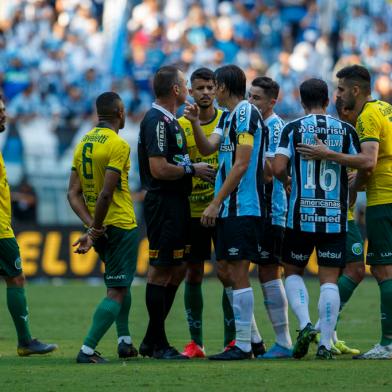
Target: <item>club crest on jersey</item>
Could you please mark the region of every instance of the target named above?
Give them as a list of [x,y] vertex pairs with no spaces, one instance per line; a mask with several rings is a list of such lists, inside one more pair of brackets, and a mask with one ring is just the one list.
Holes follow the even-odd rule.
[[183,139],[181,133],[177,133],[176,135],[176,139],[178,147],[181,148],[183,147]]

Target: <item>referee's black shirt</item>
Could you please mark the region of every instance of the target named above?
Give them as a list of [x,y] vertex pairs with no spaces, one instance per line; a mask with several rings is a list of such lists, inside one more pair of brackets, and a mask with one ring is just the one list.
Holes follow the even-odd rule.
[[138,146],[138,156],[140,180],[143,188],[151,192],[174,192],[189,195],[192,189],[192,178],[189,176],[185,176],[177,180],[172,181],[155,179],[151,173],[149,163],[149,157],[160,156],[165,157],[169,164],[182,165],[190,162],[187,150],[186,138],[181,127],[173,114],[162,107],[154,103],[141,122]]

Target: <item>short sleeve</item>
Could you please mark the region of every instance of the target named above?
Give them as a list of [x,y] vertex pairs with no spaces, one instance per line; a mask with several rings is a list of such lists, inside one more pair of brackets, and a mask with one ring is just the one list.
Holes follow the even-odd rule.
[[224,129],[226,121],[227,115],[228,117],[228,112],[224,111],[226,112],[223,112],[220,118],[218,123],[213,132],[213,134],[215,134],[219,135],[222,140],[224,133]]
[[379,120],[373,111],[367,110],[358,117],[356,126],[359,137],[359,141],[361,142],[371,141],[375,141],[379,142],[380,140],[381,126]]
[[287,125],[283,128],[278,146],[276,150],[275,154],[281,154],[291,158],[292,154],[291,148],[290,144],[292,139],[292,132],[291,128],[288,123],[288,125]]
[[167,136],[166,123],[162,120],[155,118],[146,119],[143,123],[144,133],[144,137],[145,145],[148,157],[159,156],[167,156],[168,145],[167,140]]
[[266,154],[266,156],[272,158],[274,157],[279,144],[282,129],[283,125],[281,122],[277,121],[273,123],[273,125],[268,128],[268,148]]
[[248,103],[240,106],[237,110],[236,117],[237,115],[237,123],[236,132],[237,134],[244,133],[248,133],[252,135],[256,133],[258,129],[261,129],[261,116],[257,109],[250,104]]
[[129,158],[130,154],[130,148],[128,144],[124,141],[120,141],[114,144],[111,152],[110,159],[106,167],[106,169],[112,170],[117,172],[121,174]]

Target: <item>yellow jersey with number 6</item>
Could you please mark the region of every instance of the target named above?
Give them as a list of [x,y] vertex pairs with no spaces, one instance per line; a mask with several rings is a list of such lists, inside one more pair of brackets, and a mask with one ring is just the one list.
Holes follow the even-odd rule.
[[0,151],[0,239],[7,238],[13,238],[14,234],[11,225],[11,202],[10,191],[7,179],[6,170],[3,158]]
[[356,127],[361,143],[369,141],[374,141],[379,143],[379,148],[377,164],[375,169],[368,181],[366,193],[367,195],[367,205],[370,206],[392,203],[392,105],[386,102],[378,100],[366,102],[363,108],[357,119]]
[[102,128],[96,127],[86,134],[75,148],[72,169],[76,171],[80,179],[84,197],[86,204],[91,215],[94,216],[96,203],[104,184],[104,179],[106,170],[112,170],[120,174],[119,182],[114,192],[111,204],[104,222],[105,226],[111,225],[125,229],[131,229],[137,226],[133,205],[128,184],[128,175],[130,168],[130,148],[126,141],[121,138],[116,132],[108,128]]
[[[193,176],[192,183],[192,192],[189,198],[192,218],[199,218],[209,203],[213,200],[214,194],[214,184],[209,183]],[[194,163],[201,162],[207,162],[217,170],[218,165],[218,152],[215,153],[209,156],[202,156],[199,152],[194,137],[193,129],[190,121],[183,117],[181,117],[177,120],[184,131],[187,141],[188,153],[192,162]],[[219,121],[222,111],[217,109],[216,108],[214,118],[209,122],[205,124],[201,124],[201,128],[208,138],[213,132]]]

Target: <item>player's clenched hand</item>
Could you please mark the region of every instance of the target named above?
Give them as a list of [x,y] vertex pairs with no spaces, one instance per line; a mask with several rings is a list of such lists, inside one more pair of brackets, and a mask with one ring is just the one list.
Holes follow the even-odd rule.
[[73,248],[74,247],[78,246],[76,250],[73,252],[76,253],[83,254],[88,252],[91,248],[93,244],[93,241],[91,237],[86,233],[87,234],[82,235],[77,241],[72,244]]
[[215,181],[216,171],[213,166],[212,166],[205,162],[201,162],[193,164],[193,166],[195,170],[195,177],[198,177],[205,181],[210,183],[214,183]]
[[219,209],[220,207],[213,202],[204,210],[204,211],[201,218],[201,224],[206,227],[211,227],[215,226],[217,215],[218,217]]
[[186,105],[184,111],[184,117],[187,119],[192,123],[193,123],[199,120],[199,116],[200,110],[197,104],[192,104],[187,101],[186,100],[185,105]]
[[297,152],[301,154],[304,159],[311,160],[322,160],[327,158],[329,150],[327,146],[315,135],[314,138],[316,142],[316,144],[315,145],[311,145],[300,143],[298,143],[297,148],[296,147]]

